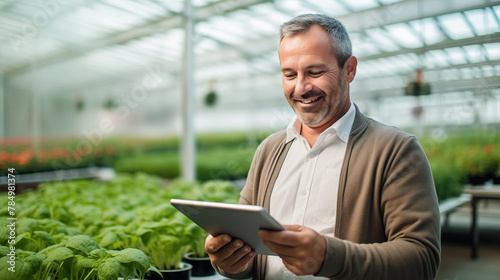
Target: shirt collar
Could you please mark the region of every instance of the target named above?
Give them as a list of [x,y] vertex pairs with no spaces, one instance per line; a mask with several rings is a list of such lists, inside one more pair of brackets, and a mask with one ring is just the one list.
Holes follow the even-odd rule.
[[287,134],[286,141],[287,143],[300,136],[301,124],[296,115],[295,115],[289,124],[286,130],[286,136]]
[[[324,131],[321,133],[324,134],[337,133],[339,138],[344,142],[347,143],[352,126],[354,121],[355,115],[355,107],[352,102],[348,110],[341,118]],[[292,120],[289,124],[286,130],[286,142],[292,141],[294,139],[300,137],[301,124],[297,117],[298,116],[294,116]]]
[[342,141],[346,143],[348,142],[349,134],[350,134],[355,117],[355,113],[356,109],[352,102],[351,103],[349,110],[336,122],[331,126],[336,130],[339,137]]

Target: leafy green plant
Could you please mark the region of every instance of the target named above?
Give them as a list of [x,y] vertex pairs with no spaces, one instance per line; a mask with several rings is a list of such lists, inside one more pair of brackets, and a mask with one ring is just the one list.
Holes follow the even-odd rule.
[[195,257],[203,257],[207,256],[205,249],[205,241],[208,235],[204,230],[194,223],[190,223],[184,230],[184,237],[187,241],[188,245],[188,251],[192,251]]
[[0,246],[0,275],[5,276],[10,275],[9,279],[17,280],[34,279],[41,279],[32,277],[37,274],[40,269],[42,261],[46,258],[46,255],[33,252],[29,251],[25,251],[20,249],[16,250],[15,271],[13,272],[7,269],[12,266],[8,263],[11,261],[10,256],[8,256],[9,249],[5,246]]
[[119,276],[128,279],[135,276],[139,279],[144,279],[146,272],[150,270],[158,271],[156,268],[151,266],[149,257],[141,251],[133,248],[129,248],[119,251],[102,249],[91,237],[84,235],[76,235],[63,242],[49,246],[37,252],[19,249],[16,250],[16,266],[15,272],[8,271],[10,258],[7,254],[9,249],[4,246],[0,247],[0,271],[1,275],[13,275],[15,279],[33,279],[37,280],[56,279],[78,280],[89,279],[111,279],[116,280]]
[[[172,198],[182,198],[230,202],[238,202],[239,192],[231,183],[220,180],[202,183],[174,180],[167,184],[158,177],[142,174],[131,175],[119,174],[116,179],[110,182],[95,182],[87,180],[47,183],[36,190],[17,195],[16,202],[19,206],[18,222],[16,226],[16,246],[22,254],[16,255],[16,267],[26,267],[26,274],[35,275],[34,279],[116,279],[116,275],[123,277],[142,277],[146,270],[178,268],[185,253],[191,251],[199,255],[204,255],[204,242],[207,234],[167,202]],[[7,244],[9,231],[4,219],[0,219],[0,244]],[[0,258],[6,256],[8,249],[0,247]],[[7,262],[0,264],[0,271],[7,269]],[[0,212],[1,217],[5,217],[8,213]],[[151,261],[146,266],[145,258]],[[6,203],[5,199],[0,197],[0,201]],[[32,274],[34,266],[37,271]]]
[[438,199],[440,201],[450,197],[455,197],[459,196],[462,192],[463,187],[466,182],[466,176],[457,165],[450,164],[445,162],[441,160],[435,160],[430,162],[433,175],[437,193]]
[[174,221],[162,220],[164,221],[146,223],[138,230],[137,235],[141,237],[142,242],[144,246],[142,250],[151,257],[153,265],[161,270],[179,268],[182,260],[182,257],[188,248],[187,244],[182,239],[182,232],[185,224],[179,221]]
[[230,182],[222,180],[213,180],[205,182],[202,186],[203,192],[207,200],[217,202],[234,203],[238,203],[239,195],[239,190]]

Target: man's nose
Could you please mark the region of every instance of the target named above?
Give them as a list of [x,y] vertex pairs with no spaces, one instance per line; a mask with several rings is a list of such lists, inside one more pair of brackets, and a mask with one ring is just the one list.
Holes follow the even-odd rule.
[[295,88],[295,94],[299,96],[312,90],[313,88],[313,86],[310,80],[307,76],[303,75],[298,75],[297,78]]

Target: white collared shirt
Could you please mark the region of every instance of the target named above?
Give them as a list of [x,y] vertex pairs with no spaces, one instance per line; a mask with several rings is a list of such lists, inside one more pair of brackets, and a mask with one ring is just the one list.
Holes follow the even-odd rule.
[[[297,224],[311,228],[324,235],[334,236],[334,228],[335,224],[339,178],[348,139],[354,120],[356,110],[352,103],[346,114],[331,126],[321,133],[314,145],[310,147],[306,139],[300,135],[301,124],[297,117],[293,118],[286,131],[288,142],[296,138],[289,149],[273,189],[270,202],[270,214],[282,224]],[[314,278],[311,276],[305,276],[299,277],[288,271],[278,256],[269,256],[266,272],[266,279],[301,279]],[[320,276],[313,279],[322,279]]]

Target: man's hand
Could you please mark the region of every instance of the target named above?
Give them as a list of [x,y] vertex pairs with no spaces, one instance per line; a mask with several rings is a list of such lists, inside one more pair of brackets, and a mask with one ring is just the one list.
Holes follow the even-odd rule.
[[326,238],[310,228],[297,225],[284,225],[286,231],[277,231],[259,230],[259,236],[264,244],[281,257],[284,264],[291,272],[297,275],[309,275],[317,273],[321,267],[323,263],[326,251]]
[[245,245],[241,240],[237,239],[233,240],[228,234],[223,234],[215,237],[209,235],[206,240],[205,247],[206,252],[208,253],[212,262],[227,273],[234,274],[245,271],[255,255],[255,253],[249,245]]

